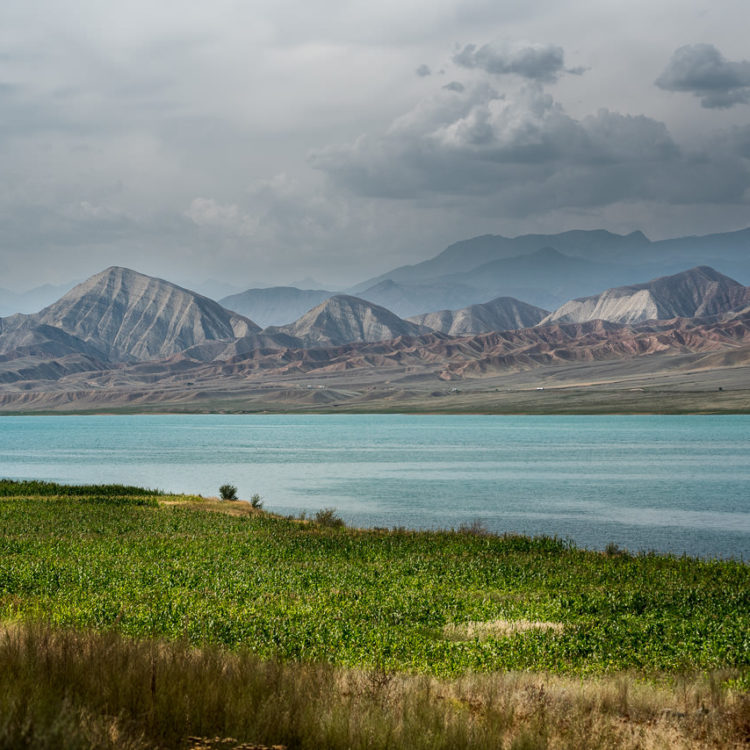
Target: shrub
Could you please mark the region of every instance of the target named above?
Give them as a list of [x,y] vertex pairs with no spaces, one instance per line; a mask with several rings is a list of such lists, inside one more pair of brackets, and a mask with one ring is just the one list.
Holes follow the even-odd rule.
[[475,536],[489,536],[490,532],[482,519],[475,519],[469,524],[463,523],[458,527],[458,533]]
[[332,528],[337,528],[344,527],[345,523],[341,517],[337,515],[335,508],[325,508],[316,512],[314,520],[319,525]]
[[630,557],[630,553],[626,549],[620,548],[617,544],[613,542],[609,542],[605,547],[604,554],[608,557]]
[[237,500],[237,487],[233,485],[229,484],[224,484],[220,486],[219,491],[221,499],[226,500]]
[[253,508],[259,510],[263,508],[263,503],[260,495],[256,493],[257,494],[253,494],[250,500],[250,503]]

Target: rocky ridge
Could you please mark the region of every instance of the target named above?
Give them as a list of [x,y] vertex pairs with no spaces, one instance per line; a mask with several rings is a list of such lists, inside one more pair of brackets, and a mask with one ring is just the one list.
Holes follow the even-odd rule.
[[417,336],[428,331],[425,327],[402,319],[387,309],[358,298],[346,295],[335,295],[309,311],[292,324],[279,327],[269,327],[264,330],[265,335],[283,334],[292,337],[300,342],[302,348],[340,345],[350,343],[384,341],[403,336]]
[[453,336],[494,331],[511,330],[536,326],[549,312],[511,297],[501,297],[483,304],[479,304],[456,310],[444,310],[411,317],[409,321]]
[[571,300],[551,313],[541,321],[540,325],[557,322],[566,323],[577,323],[599,319],[625,324],[632,324],[648,320],[700,317],[728,312],[750,302],[750,291],[743,285],[707,266],[700,266],[671,276],[661,277],[645,283],[613,288],[596,295]]
[[226,310],[214,301],[166,281],[147,276],[125,268],[111,267],[78,285],[56,302],[29,318],[37,325],[45,325],[60,329],[102,352],[107,359],[113,362],[163,359],[194,345],[213,340],[230,340],[261,330],[252,320]]

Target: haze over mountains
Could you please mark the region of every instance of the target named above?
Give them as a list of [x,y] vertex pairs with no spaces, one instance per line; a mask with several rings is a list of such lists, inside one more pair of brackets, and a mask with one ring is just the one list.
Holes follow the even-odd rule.
[[455,243],[433,258],[412,266],[402,266],[351,287],[348,292],[385,306],[402,316],[409,317],[440,309],[454,309],[480,303],[501,296],[511,296],[538,307],[553,309],[570,299],[600,293],[603,289],[641,282],[645,279],[674,274],[693,266],[709,265],[743,281],[750,281],[750,228],[737,232],[701,237],[689,237],[652,242],[640,232],[618,235],[603,230],[589,231],[573,231],[552,235],[525,235],[514,238],[486,235]]
[[252,319],[262,326],[283,326],[297,319],[313,307],[331,297],[335,293],[322,290],[307,290],[294,287],[269,287],[249,289],[241,293],[231,295],[221,298],[218,302],[225,308],[233,310]]
[[[0,318],[0,385],[5,405],[32,398],[47,399],[53,393],[92,392],[91,399],[110,398],[116,384],[123,394],[138,386],[152,393],[170,383],[174,393],[231,386],[241,391],[272,378],[301,378],[309,374],[375,378],[375,382],[390,380],[422,382],[491,377],[543,367],[580,367],[607,361],[617,362],[646,357],[643,367],[672,368],[676,358],[713,356],[710,367],[742,367],[750,364],[750,288],[706,265],[647,281],[601,289],[595,294],[567,300],[551,311],[505,295],[469,305],[423,311],[408,320],[369,299],[317,290],[257,289],[227,298],[239,308],[243,300],[263,313],[263,327],[252,317],[231,309],[180,286],[116,266],[96,274],[38,313]],[[547,246],[511,258],[491,259],[496,252],[517,252],[518,241],[479,237],[462,248],[478,266],[452,274],[460,283],[444,281],[411,285],[416,267],[395,270],[395,279],[381,279],[372,287],[404,295],[404,306],[444,293],[459,297],[494,287],[492,279],[502,278],[513,284],[557,279],[557,290],[575,286],[578,271],[589,280],[606,276],[615,266],[567,256]],[[591,254],[603,242],[601,233],[566,233],[558,244],[579,242],[579,252]],[[603,235],[613,248],[655,245],[641,235]],[[432,261],[439,272],[459,267],[461,252],[454,245]],[[282,325],[267,325],[267,319],[283,319],[285,310],[302,308],[312,302],[297,318]],[[427,290],[424,297],[408,296],[416,287]],[[519,238],[530,249],[541,239]]]
[[[599,294],[602,290],[639,283],[701,265],[710,266],[744,283],[750,283],[750,229],[700,237],[685,237],[652,242],[639,231],[623,236],[602,230],[568,232],[546,235],[526,235],[510,238],[490,234],[456,242],[432,258],[412,266],[403,266],[351,286],[343,292],[379,304],[405,319],[444,309],[455,310],[502,297],[512,297],[551,311],[571,299]],[[270,286],[255,279],[248,280],[243,293],[239,278],[231,284],[210,280],[187,286],[265,327],[289,325],[317,304],[335,294],[334,288],[308,279],[289,286]],[[0,315],[36,312],[72,287],[72,283],[55,291],[49,286],[21,294],[0,290]]]

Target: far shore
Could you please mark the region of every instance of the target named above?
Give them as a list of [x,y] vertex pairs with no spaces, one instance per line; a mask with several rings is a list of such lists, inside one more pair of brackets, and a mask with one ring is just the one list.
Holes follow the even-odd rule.
[[327,400],[323,403],[307,400],[303,388],[296,393],[285,388],[283,392],[260,389],[239,393],[215,393],[196,398],[189,395],[132,393],[89,394],[48,394],[30,401],[27,393],[23,404],[7,398],[0,405],[0,416],[43,415],[204,414],[386,414],[440,415],[629,415],[750,414],[750,388],[697,389],[651,387],[618,389],[599,385],[587,387],[550,387],[514,390],[486,389],[470,384],[462,388],[426,391],[412,387],[408,389],[384,388],[381,394],[331,388],[326,390]]

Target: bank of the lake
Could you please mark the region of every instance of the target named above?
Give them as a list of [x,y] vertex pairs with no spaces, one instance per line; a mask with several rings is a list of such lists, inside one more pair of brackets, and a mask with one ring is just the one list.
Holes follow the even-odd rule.
[[750,648],[750,566],[742,562],[581,550],[554,539],[490,535],[477,526],[453,532],[350,529],[328,514],[305,521],[275,516],[246,503],[157,494],[130,486],[59,487],[52,484],[0,482],[0,745],[9,747],[164,748],[306,748],[547,748],[604,749],[733,747],[745,739],[750,722]]
[[268,507],[284,514],[313,513],[322,507],[334,507],[350,525],[367,527],[448,528],[481,520],[490,531],[555,536],[600,551],[610,542],[633,551],[652,550],[709,557],[750,559],[750,464],[750,416],[598,416],[558,417],[365,415],[135,415],[2,418],[0,433],[0,476],[80,483],[116,482],[162,488],[168,491],[215,495],[225,481],[237,485],[241,498],[260,493]]

